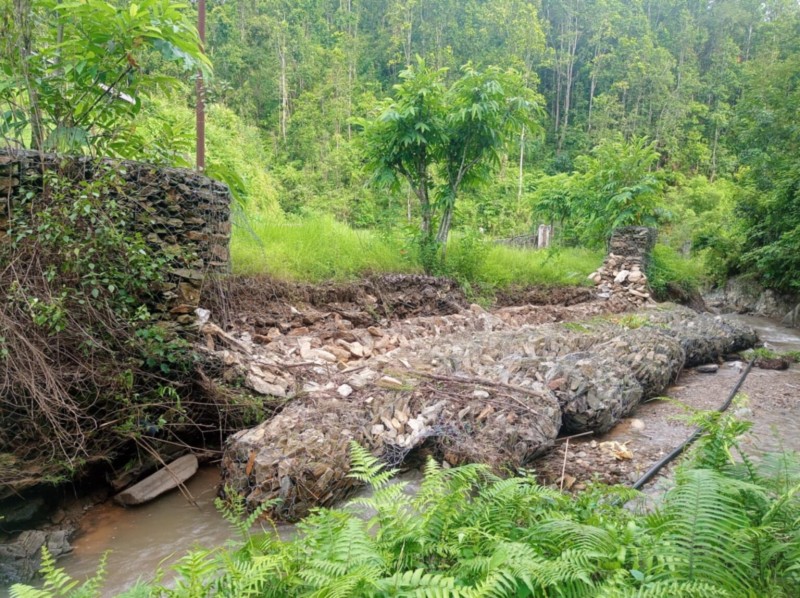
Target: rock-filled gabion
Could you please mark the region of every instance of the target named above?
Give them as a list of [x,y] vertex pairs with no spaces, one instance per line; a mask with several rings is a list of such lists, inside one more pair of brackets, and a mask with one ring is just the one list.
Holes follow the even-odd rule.
[[578,433],[586,431],[605,432],[631,413],[642,399],[661,394],[680,372],[684,363],[684,352],[679,342],[673,337],[658,329],[644,327],[624,332],[606,342],[597,345],[589,352],[572,354],[557,362],[546,374],[549,383],[558,397],[561,405],[565,430],[571,433]]
[[132,161],[99,160],[85,156],[65,156],[29,151],[0,149],[0,243],[5,239],[10,219],[9,208],[15,211],[27,201],[27,194],[33,192],[35,201],[39,201],[45,173],[56,173],[75,181],[91,181],[112,171],[119,182],[111,193],[114,200],[128,211],[131,231],[140,233],[157,253],[169,259],[164,272],[165,281],[159,289],[160,299],[152,308],[166,319],[173,319],[180,324],[194,324],[194,311],[198,306],[203,282],[208,273],[223,274],[229,272],[230,211],[231,197],[228,188],[223,184],[191,170],[161,167]]
[[327,397],[323,402],[311,399],[295,401],[271,419],[253,428],[236,433],[228,439],[222,465],[224,489],[244,496],[249,507],[253,508],[265,501],[278,498],[280,502],[273,512],[278,518],[290,520],[305,516],[312,506],[328,506],[345,497],[357,483],[346,475],[349,471],[348,446],[354,440],[369,447],[371,438],[367,435],[369,422],[366,410],[354,400]]
[[225,489],[244,496],[249,506],[254,507],[266,500],[281,499],[271,513],[278,518],[292,520],[304,517],[313,506],[327,506],[347,496],[357,484],[349,475],[349,442],[356,441],[384,459],[391,466],[400,464],[411,450],[426,445],[440,458],[452,464],[475,462],[489,463],[499,470],[520,468],[550,448],[560,429],[561,413],[555,397],[544,387],[523,391],[507,388],[484,389],[473,384],[450,384],[444,389],[433,379],[408,375],[401,380],[371,371],[355,375],[336,389],[337,398],[299,398],[273,418],[254,428],[237,433],[228,440],[223,460],[223,482]]
[[602,299],[626,302],[633,304],[641,304],[651,301],[646,272],[648,261],[656,240],[656,229],[644,227],[623,227],[615,230],[609,242],[608,253],[602,266],[587,277],[597,286],[597,296]]
[[720,359],[725,355],[753,347],[759,339],[752,329],[735,323],[722,317],[708,314],[698,314],[686,307],[676,307],[672,309],[654,312],[649,319],[652,324],[661,327],[668,334],[678,339],[685,353],[685,367],[692,367]]
[[564,431],[568,433],[578,433],[590,430],[604,432],[610,429],[616,422],[630,414],[643,397],[643,389],[628,366],[608,359],[608,355],[600,355],[592,352],[570,354],[558,362],[545,374],[549,384],[558,398],[562,412]]
[[280,413],[260,426],[233,436],[227,444],[223,464],[225,481],[253,505],[272,498],[283,499],[273,514],[289,519],[303,516],[314,505],[328,505],[346,496],[356,483],[346,475],[349,469],[348,444],[354,439],[393,466],[399,464],[411,450],[424,449],[452,465],[470,462],[486,462],[502,472],[522,467],[551,446],[559,433],[607,430],[632,412],[642,399],[662,394],[686,364],[707,361],[751,345],[757,340],[751,331],[726,321],[672,305],[621,317],[615,316],[570,323],[505,328],[490,320],[495,317],[475,309],[471,315],[458,314],[441,319],[441,327],[447,329],[449,318],[487,323],[486,332],[438,335],[438,328],[414,338],[409,324],[399,324],[404,341],[386,340],[397,332],[346,330],[341,333],[348,338],[315,350],[304,337],[281,340],[287,351],[281,358],[269,354],[268,345],[249,344],[250,356],[226,349],[227,363],[257,392],[271,393],[271,384],[279,387],[281,396],[293,398]]

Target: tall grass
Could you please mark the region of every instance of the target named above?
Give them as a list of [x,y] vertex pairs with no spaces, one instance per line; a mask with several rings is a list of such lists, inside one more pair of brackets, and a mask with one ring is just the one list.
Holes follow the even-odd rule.
[[317,282],[328,280],[346,281],[371,274],[388,272],[409,273],[422,271],[419,267],[406,258],[402,242],[396,236],[365,230],[354,230],[328,216],[313,217],[297,221],[283,221],[255,215],[242,225],[235,227],[231,247],[234,272],[241,274],[267,274],[282,280]]
[[[325,280],[348,281],[371,274],[390,273],[422,273],[413,243],[405,238],[402,232],[383,232],[368,230],[355,230],[329,216],[316,216],[290,222],[257,215],[235,228],[232,243],[233,272],[241,274],[266,274],[282,280],[320,282]],[[537,251],[496,245],[486,238],[477,239],[473,236],[454,234],[447,248],[447,259],[440,273],[467,282],[497,289],[514,285],[529,286],[557,286],[582,284],[589,273],[598,267],[602,260],[602,252],[580,249],[564,249],[556,251]]]
[[651,262],[648,268],[648,275],[649,283],[658,298],[668,296],[668,286],[672,284],[689,293],[698,291],[708,279],[707,269],[702,256],[685,257],[673,248],[667,245],[657,244],[653,250]]
[[603,258],[603,252],[580,248],[567,248],[555,250],[541,250],[537,251],[496,245],[489,249],[487,256],[478,270],[478,282],[499,288],[515,285],[526,286],[557,286],[586,284],[588,275],[600,266]]

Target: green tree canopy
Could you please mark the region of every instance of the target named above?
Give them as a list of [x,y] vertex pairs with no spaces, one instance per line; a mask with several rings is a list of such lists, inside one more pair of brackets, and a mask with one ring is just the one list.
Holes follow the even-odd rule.
[[141,108],[140,95],[173,86],[178,81],[152,66],[154,58],[178,64],[181,70],[188,72],[210,68],[210,63],[203,53],[196,30],[187,14],[187,5],[171,0],[143,0],[139,2],[115,4],[99,0],[20,0],[0,6],[8,19],[2,47],[5,76],[0,86],[0,105],[4,109],[0,126],[5,137],[23,146],[73,152],[93,148],[112,154],[124,154],[125,137],[121,133]]
[[535,131],[538,126],[536,119],[540,103],[539,95],[527,87],[518,72],[491,67],[481,71],[470,65],[463,67],[461,77],[447,88],[445,69],[432,69],[420,58],[416,65],[401,74],[402,82],[394,87],[395,97],[382,102],[377,119],[361,121],[365,129],[365,148],[374,184],[397,189],[402,180],[407,182],[420,202],[422,218],[421,226],[423,243],[446,245],[459,192],[482,185],[499,166],[501,153],[512,136],[523,128]]

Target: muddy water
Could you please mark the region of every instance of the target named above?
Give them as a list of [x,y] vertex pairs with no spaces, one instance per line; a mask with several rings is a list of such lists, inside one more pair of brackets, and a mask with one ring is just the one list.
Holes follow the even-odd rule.
[[[219,476],[218,468],[209,466],[201,469],[185,486],[196,504],[191,504],[179,491],[175,490],[153,502],[136,508],[124,508],[110,502],[97,506],[87,513],[73,542],[73,551],[59,560],[58,564],[76,579],[83,580],[93,575],[103,554],[108,552],[106,583],[103,587],[103,596],[114,596],[132,587],[138,580],[149,581],[160,566],[165,570],[193,547],[214,548],[239,539],[238,534],[220,515],[214,506]],[[420,471],[414,470],[399,475],[397,480],[408,483],[406,492],[415,493],[422,478]],[[295,525],[283,524],[277,528],[281,538],[288,539],[295,533]],[[363,490],[357,496],[369,496],[369,490]],[[4,589],[0,587],[0,597],[5,596]]]
[[107,582],[104,587],[104,595],[116,595],[135,583],[141,575],[145,580],[161,566],[173,562],[193,546],[214,547],[236,537],[236,532],[216,511],[213,505],[220,474],[215,467],[207,467],[200,470],[187,484],[187,489],[196,502],[194,506],[177,489],[153,502],[137,508],[124,508],[110,502],[94,507],[84,519],[73,543],[73,552],[59,560],[59,565],[64,567],[71,576],[81,579],[93,575],[102,554],[109,550]]
[[789,328],[782,326],[774,321],[764,317],[748,315],[730,315],[729,318],[747,325],[756,330],[760,338],[764,342],[773,350],[779,352],[792,351],[796,351],[800,350],[800,329],[796,328]]

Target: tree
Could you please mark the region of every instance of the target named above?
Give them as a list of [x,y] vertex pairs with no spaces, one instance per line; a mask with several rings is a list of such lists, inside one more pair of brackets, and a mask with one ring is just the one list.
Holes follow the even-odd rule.
[[658,221],[659,206],[662,184],[653,169],[659,157],[654,144],[643,138],[638,138],[628,141],[613,138],[605,141],[592,150],[591,156],[582,156],[577,164],[580,171],[582,190],[579,211],[589,234],[588,242],[598,242],[606,239],[616,227],[635,225],[655,226]]
[[394,87],[396,98],[386,100],[380,107],[380,115],[372,121],[362,121],[365,131],[365,146],[374,185],[397,189],[402,181],[407,182],[420,202],[421,214],[421,241],[424,246],[446,247],[457,198],[461,191],[474,188],[487,181],[500,164],[500,153],[508,141],[524,127],[531,131],[537,130],[536,115],[539,109],[539,96],[525,86],[517,71],[489,67],[481,72],[469,65],[462,68],[462,76],[449,87],[445,86],[446,69],[430,69],[421,58],[417,65],[401,73],[402,82]]
[[185,12],[185,6],[170,0],[142,0],[138,3],[115,5],[99,0],[84,0],[80,2],[62,2],[58,0],[15,0],[13,6],[0,7],[13,17],[2,52],[7,77],[0,86],[0,104],[3,108],[0,128],[7,139],[36,149],[79,151],[91,148],[114,154],[121,154],[126,139],[120,133],[141,108],[140,94],[177,84],[177,79],[144,65],[151,63],[156,55],[166,62],[177,63],[184,72],[196,72],[198,67],[208,70],[211,64],[203,53],[196,30]]
[[632,225],[656,226],[659,217],[662,182],[653,170],[659,156],[654,143],[641,138],[625,141],[619,137],[606,140],[593,149],[590,155],[579,157],[576,161],[578,172],[568,175],[563,173],[539,179],[532,195],[534,212],[546,216],[565,227],[562,236],[569,240],[578,240],[587,245],[598,246],[606,240],[614,228]]
[[797,117],[800,94],[800,46],[796,33],[800,24],[800,13],[773,23],[772,32],[774,48],[757,53],[745,70],[746,82],[743,96],[737,107],[736,122],[738,146],[743,167],[741,178],[743,184],[738,203],[738,212],[748,227],[746,240],[740,266],[756,274],[768,287],[796,293],[800,288],[800,133]]

